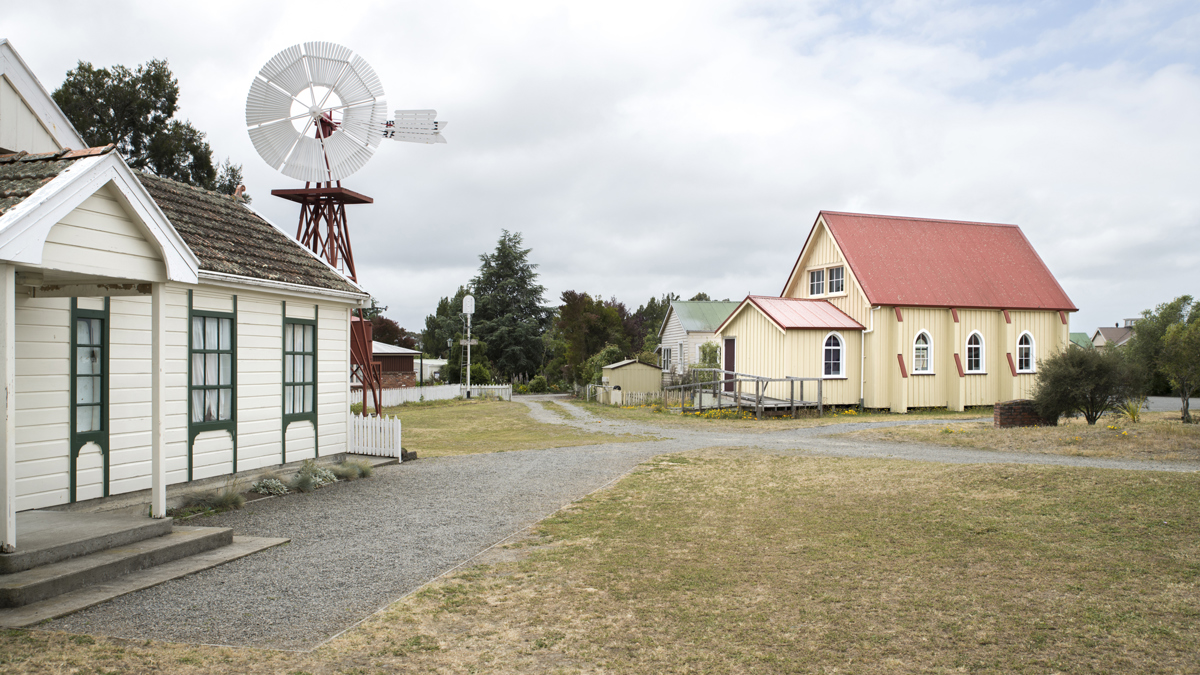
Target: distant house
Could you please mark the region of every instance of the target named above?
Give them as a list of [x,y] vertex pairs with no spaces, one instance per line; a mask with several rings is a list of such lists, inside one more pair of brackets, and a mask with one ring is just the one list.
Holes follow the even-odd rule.
[[11,552],[16,537],[15,512],[146,490],[155,516],[164,516],[167,485],[347,451],[349,423],[350,313],[370,296],[304,247],[236,199],[132,170],[111,146],[88,149],[6,40],[0,40],[0,146],[6,154],[0,155],[0,346],[0,461],[0,545]]
[[[727,370],[770,378],[822,377],[825,404],[866,406],[904,412],[910,407],[946,407],[955,410],[1029,396],[1035,383],[1038,360],[1066,347],[1069,341],[1068,314],[1076,308],[1017,226],[821,211],[778,298],[748,296],[718,329]],[[786,398],[786,384],[778,383],[766,395]]]
[[416,386],[418,378],[415,361],[422,355],[420,351],[379,342],[373,340],[373,359],[382,365],[382,383],[384,387],[405,387]]
[[1086,332],[1070,332],[1070,341],[1078,346],[1090,349],[1094,347],[1093,343]]
[[662,390],[661,372],[658,366],[633,359],[628,359],[602,367],[602,383],[615,388],[619,387],[624,393],[637,392],[656,392]]
[[681,375],[686,373],[689,367],[699,361],[701,345],[710,342],[717,343],[715,329],[739,306],[738,302],[718,301],[673,301],[670,306],[658,333],[661,371],[666,375]]
[[1092,334],[1091,343],[1095,348],[1100,349],[1110,346],[1120,346],[1126,343],[1133,337],[1134,329],[1137,319],[1126,319],[1123,325],[1115,325],[1111,328],[1105,327],[1100,328]]

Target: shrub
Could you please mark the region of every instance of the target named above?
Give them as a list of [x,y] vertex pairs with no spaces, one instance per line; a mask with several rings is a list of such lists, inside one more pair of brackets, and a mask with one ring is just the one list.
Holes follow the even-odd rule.
[[332,469],[333,474],[339,479],[349,481],[354,480],[360,477],[370,477],[373,473],[373,467],[367,462],[360,460],[346,460]]
[[535,393],[545,393],[548,389],[546,378],[542,375],[537,375],[528,382],[528,391]]
[[259,480],[252,484],[251,491],[257,494],[275,495],[277,496],[289,493],[288,487],[276,477],[266,477]]
[[1077,412],[1084,416],[1090,426],[1105,412],[1114,409],[1119,403],[1141,393],[1136,370],[1131,367],[1119,349],[1092,350],[1069,347],[1046,360],[1039,361],[1037,382],[1033,399],[1039,413],[1045,420],[1056,420],[1063,414]]

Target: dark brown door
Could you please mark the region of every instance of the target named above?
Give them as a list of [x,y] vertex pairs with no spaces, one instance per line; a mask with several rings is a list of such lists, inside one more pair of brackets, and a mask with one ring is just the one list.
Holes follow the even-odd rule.
[[[724,371],[735,371],[735,346],[736,342],[734,338],[724,338]],[[735,382],[726,382],[724,386],[726,392],[733,392],[735,389]],[[731,375],[725,374],[722,379],[731,379]]]

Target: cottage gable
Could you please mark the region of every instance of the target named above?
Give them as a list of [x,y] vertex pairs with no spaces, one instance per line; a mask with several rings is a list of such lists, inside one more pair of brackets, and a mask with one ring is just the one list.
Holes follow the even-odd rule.
[[124,278],[155,282],[167,280],[161,256],[154,245],[147,239],[131,214],[120,203],[117,191],[110,185],[102,188],[87,198],[50,229],[42,251],[42,266],[48,269],[64,270],[100,276],[113,276],[113,270],[121,270]]
[[0,154],[14,153],[22,151],[33,153],[55,152],[67,148],[81,148],[87,145],[78,134],[47,92],[6,39],[0,39]]

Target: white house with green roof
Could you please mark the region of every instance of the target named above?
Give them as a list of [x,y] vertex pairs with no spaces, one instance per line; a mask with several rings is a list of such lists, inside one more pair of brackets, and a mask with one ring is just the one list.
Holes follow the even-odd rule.
[[715,331],[738,306],[739,302],[719,301],[673,301],[658,332],[660,361],[663,374],[670,376],[682,375],[687,372],[688,368],[699,361],[701,345],[709,342],[719,343]]

